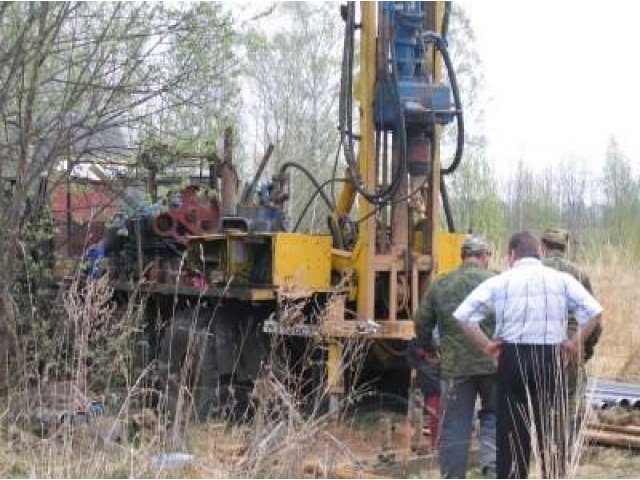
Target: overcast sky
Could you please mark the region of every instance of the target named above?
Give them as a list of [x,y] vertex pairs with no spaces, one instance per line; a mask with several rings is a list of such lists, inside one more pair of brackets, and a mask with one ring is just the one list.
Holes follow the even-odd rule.
[[640,55],[636,52],[640,46],[640,2],[552,2],[462,1],[477,34],[477,47],[484,63],[488,99],[485,117],[485,129],[488,139],[488,156],[498,166],[507,168],[520,158],[531,164],[548,165],[565,158],[581,159],[599,172],[608,140],[613,134],[623,151],[634,164],[637,172],[640,161]]

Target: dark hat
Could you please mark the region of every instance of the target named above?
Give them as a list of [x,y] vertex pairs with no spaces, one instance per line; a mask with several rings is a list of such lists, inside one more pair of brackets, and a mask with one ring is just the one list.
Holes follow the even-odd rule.
[[485,253],[492,253],[488,243],[485,239],[478,235],[468,235],[464,240],[462,244],[461,251],[463,256],[480,254]]
[[568,243],[569,238],[569,234],[567,230],[562,229],[558,228],[547,228],[543,233],[541,238],[544,242],[548,242],[557,245],[566,247]]

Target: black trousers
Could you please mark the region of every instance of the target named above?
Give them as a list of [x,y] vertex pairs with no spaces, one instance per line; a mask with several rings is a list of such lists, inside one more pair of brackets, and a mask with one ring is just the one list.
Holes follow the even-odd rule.
[[559,345],[504,344],[499,357],[497,377],[496,466],[498,478],[527,478],[532,450],[532,436],[534,440],[533,455],[540,466],[543,478],[559,478],[564,476],[566,471],[567,427],[565,423],[567,404],[565,365]]

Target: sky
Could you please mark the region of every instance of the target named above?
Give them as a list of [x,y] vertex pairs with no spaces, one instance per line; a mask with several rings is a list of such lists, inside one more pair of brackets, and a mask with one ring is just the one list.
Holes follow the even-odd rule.
[[631,1],[593,2],[562,1],[553,2],[462,1],[477,36],[476,45],[483,62],[487,100],[484,118],[484,126],[488,141],[487,155],[496,167],[507,171],[520,159],[532,166],[546,167],[565,159],[583,162],[594,172],[599,172],[609,138],[613,136],[638,173],[640,164],[640,135],[638,131],[640,108],[640,33],[637,22],[640,17],[640,3]]

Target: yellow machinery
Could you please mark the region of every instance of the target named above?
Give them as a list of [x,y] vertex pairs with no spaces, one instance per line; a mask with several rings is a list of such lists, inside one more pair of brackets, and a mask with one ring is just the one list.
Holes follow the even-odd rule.
[[[333,301],[342,304],[355,301],[357,316],[355,320],[345,320],[343,307],[332,308],[333,317],[323,325],[322,332],[329,340],[329,376],[336,394],[342,393],[337,360],[341,358],[340,343],[330,339],[367,333],[369,337],[381,341],[410,339],[414,334],[412,316],[431,277],[458,266],[462,234],[440,232],[440,204],[442,180],[439,145],[442,125],[450,120],[451,107],[447,88],[442,86],[441,49],[419,37],[425,32],[442,32],[445,15],[445,2],[360,2],[359,71],[353,87],[359,114],[357,164],[359,178],[351,171],[347,176],[352,180],[343,189],[333,217],[335,228],[340,229],[340,220],[348,216],[355,201],[359,220],[355,242],[349,250],[334,248],[332,255],[332,270],[341,274],[351,288],[344,298],[333,296]],[[363,192],[379,192],[395,180],[391,177],[397,170],[403,173],[396,190],[385,199],[369,199]],[[383,91],[386,84],[396,95],[404,119],[386,118],[384,110],[391,110],[391,103]],[[349,32],[349,22],[356,22],[355,7],[352,2],[343,11]],[[403,141],[409,168],[402,169],[397,166],[402,160]],[[408,49],[412,57],[403,59],[403,66],[394,56],[404,55]],[[444,105],[438,105],[436,97],[445,93]],[[344,46],[354,45],[353,37]],[[414,58],[417,50],[424,58]],[[345,144],[345,156],[349,147]]]
[[[322,187],[303,166],[292,162],[283,165],[268,188],[253,190],[271,150],[267,152],[253,181],[240,197],[237,191],[239,181],[228,149],[224,159],[206,156],[210,171],[207,187],[220,192],[221,203],[204,188],[190,187],[113,224],[104,237],[102,254],[109,259],[116,290],[124,292],[140,289],[148,292],[154,315],[168,324],[154,341],[162,361],[164,352],[177,352],[183,330],[213,330],[213,366],[200,375],[205,398],[213,396],[214,385],[252,384],[268,347],[262,333],[319,339],[327,344],[327,376],[334,399],[344,392],[340,365],[342,340],[356,336],[373,340],[386,352],[398,357],[414,334],[413,315],[432,276],[457,266],[462,236],[454,233],[442,175],[453,172],[462,154],[463,127],[460,100],[445,41],[449,7],[443,2],[361,2],[359,11],[353,1],[341,8],[346,27],[340,98],[340,131],[343,153],[347,164],[346,181],[335,203],[322,191]],[[309,179],[332,210],[329,221],[331,236],[285,232],[282,205],[288,198],[286,170],[298,167]],[[329,313],[320,320],[298,317],[294,323],[285,316],[286,301],[312,299]],[[439,149],[442,126],[456,119],[458,126],[458,144],[453,162],[443,169]],[[155,187],[156,170],[152,157],[142,157]],[[440,201],[450,232],[441,232]],[[183,375],[180,358],[167,371]],[[442,83],[442,63],[447,67],[448,86]],[[351,116],[355,104],[358,116]],[[224,144],[231,145],[230,133]],[[408,373],[406,361],[400,363]]]

